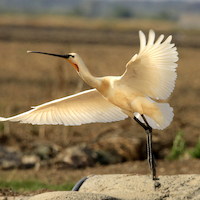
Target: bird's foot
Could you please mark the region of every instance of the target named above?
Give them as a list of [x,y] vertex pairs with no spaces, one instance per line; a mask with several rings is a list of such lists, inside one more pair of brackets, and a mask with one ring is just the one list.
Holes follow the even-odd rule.
[[155,191],[159,189],[161,187],[161,183],[156,180],[159,180],[159,178],[156,179],[154,179],[155,183],[154,181],[154,189]]
[[[153,164],[153,169],[151,169],[152,173],[152,178],[154,182],[154,189],[155,191],[161,187],[161,185],[159,181],[158,182],[159,179],[156,175],[156,170],[155,165],[154,166]],[[155,163],[154,162],[153,160],[154,165]]]

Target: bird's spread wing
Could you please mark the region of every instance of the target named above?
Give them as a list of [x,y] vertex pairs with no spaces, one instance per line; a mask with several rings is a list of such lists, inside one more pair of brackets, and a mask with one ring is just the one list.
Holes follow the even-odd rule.
[[7,118],[0,117],[0,121],[18,121],[22,123],[28,123],[41,125],[44,124],[50,124],[54,125],[58,124],[63,125],[79,125],[87,123],[98,122],[109,122],[122,120],[128,117],[116,106],[107,101],[96,89],[90,89],[92,90],[87,90],[83,92],[56,100],[35,107],[31,110],[15,116]]
[[174,88],[175,84],[175,80],[177,76],[176,71],[177,64],[174,62],[178,61],[178,57],[177,48],[173,46],[175,45],[170,43],[172,39],[172,36],[170,36],[163,42],[164,36],[165,35],[161,35],[154,43],[155,37],[155,33],[152,29],[149,32],[149,39],[146,45],[146,37],[142,31],[139,32],[140,44],[140,48],[139,53],[133,56],[131,60],[127,64],[125,73],[122,75],[121,80],[122,82],[151,97],[157,99],[165,99],[169,97]]

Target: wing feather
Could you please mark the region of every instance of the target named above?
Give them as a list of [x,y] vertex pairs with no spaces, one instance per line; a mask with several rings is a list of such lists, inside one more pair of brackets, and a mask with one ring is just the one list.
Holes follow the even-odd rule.
[[149,32],[149,39],[146,45],[146,39],[144,33],[141,31],[139,31],[140,43],[140,48],[139,53],[134,55],[131,60],[127,64],[125,73],[122,75],[120,80],[122,83],[130,86],[136,90],[146,94],[150,97],[158,99],[164,99],[168,98],[173,90],[175,85],[175,81],[177,76],[176,71],[177,66],[178,56],[177,48],[171,42],[172,38],[171,34],[164,42],[164,35],[160,35],[154,43],[155,37],[155,33],[152,29]]
[[123,120],[129,116],[125,114],[116,106],[107,101],[96,89],[92,89],[80,93],[49,102],[35,107],[31,110],[15,116],[7,118],[0,117],[0,121],[18,121],[22,123],[39,124],[37,125],[47,124],[51,124],[55,125],[58,124],[62,124],[66,126],[73,125],[79,125],[87,123],[98,122],[107,122],[118,121]]
[[146,42],[146,38],[143,32],[141,31],[139,31],[140,47],[139,55],[142,51],[143,53],[144,48],[145,50]]

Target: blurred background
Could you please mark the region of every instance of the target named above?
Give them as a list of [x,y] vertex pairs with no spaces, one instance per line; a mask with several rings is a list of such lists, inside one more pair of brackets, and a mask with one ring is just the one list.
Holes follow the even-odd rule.
[[[29,110],[33,106],[55,99],[76,93],[90,88],[77,74],[73,67],[63,59],[33,54],[26,54],[26,50],[32,50],[56,53],[78,52],[94,76],[120,75],[124,72],[126,64],[139,49],[139,40],[138,31],[142,30],[147,37],[149,29],[155,30],[157,37],[161,34],[174,36],[172,42],[176,44],[179,54],[178,67],[177,71],[178,75],[175,90],[167,101],[174,109],[175,116],[173,121],[169,127],[161,131],[153,130],[153,145],[157,166],[158,175],[199,173],[200,161],[200,142],[199,138],[200,122],[199,116],[200,108],[200,11],[200,2],[187,0],[173,1],[119,1],[105,0],[101,1],[93,0],[36,0],[32,1],[20,0],[0,0],[0,116],[8,117]],[[88,124],[75,127],[53,126],[37,126],[15,123],[0,123],[0,188],[12,187],[14,191],[35,190],[43,187],[57,189],[70,189],[80,178],[92,174],[126,173],[137,174],[151,174],[146,160],[146,136],[144,130],[130,118],[120,122],[104,124]],[[54,188],[59,185],[64,187]]]

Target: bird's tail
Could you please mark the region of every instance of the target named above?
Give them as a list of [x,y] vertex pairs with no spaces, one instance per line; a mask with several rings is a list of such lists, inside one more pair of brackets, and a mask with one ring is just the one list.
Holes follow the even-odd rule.
[[[154,102],[159,109],[162,114],[162,118],[160,115],[158,115],[155,117],[159,116],[159,119],[155,121],[155,120],[148,116],[144,114],[145,117],[149,125],[154,129],[159,129],[161,130],[169,126],[173,119],[174,114],[173,112],[173,108],[167,103],[160,103]],[[143,123],[144,123],[144,121],[140,114],[138,113],[134,113],[137,118]],[[157,123],[159,120],[159,124]]]
[[168,103],[156,103],[157,106],[160,110],[165,120],[166,121],[162,124],[160,124],[160,129],[163,129],[169,126],[172,121],[174,116],[173,109]]

